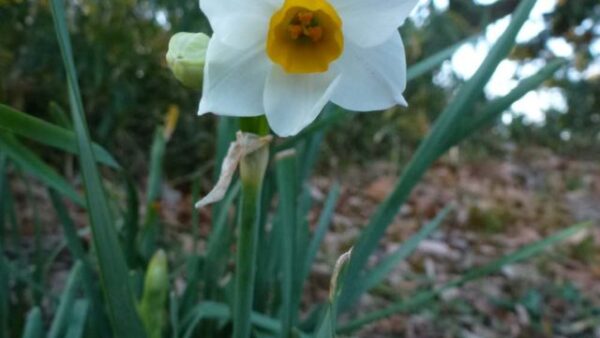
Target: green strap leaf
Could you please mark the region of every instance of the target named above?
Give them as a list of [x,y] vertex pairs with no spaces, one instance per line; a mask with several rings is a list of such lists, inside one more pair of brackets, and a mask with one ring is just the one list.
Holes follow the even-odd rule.
[[67,76],[69,100],[71,108],[71,117],[76,135],[76,141],[84,184],[86,188],[86,196],[91,226],[105,295],[113,329],[116,337],[123,338],[144,338],[146,335],[135,306],[134,299],[129,280],[128,269],[116,233],[115,226],[98,170],[91,143],[79,88],[66,21],[64,5],[62,0],[51,0],[51,7],[55,28]]
[[280,226],[282,230],[280,253],[282,261],[281,293],[282,301],[280,314],[282,325],[281,338],[289,337],[291,332],[292,327],[295,323],[299,297],[302,291],[299,287],[297,280],[300,275],[301,270],[295,266],[302,261],[297,256],[298,249],[296,239],[297,227],[298,225],[296,213],[297,197],[297,175],[296,154],[292,151],[288,151],[277,154],[276,166],[277,182],[279,193],[279,206],[282,216],[276,226]]
[[[36,141],[49,146],[74,154],[78,154],[76,142],[76,135],[72,131],[55,125],[25,113],[16,110],[6,105],[0,104],[0,128],[5,130]],[[108,151],[94,143],[92,146],[92,150],[97,161],[114,168],[119,168],[118,164]]]
[[43,326],[42,318],[40,308],[36,306],[28,314],[24,331],[22,338],[42,338]]
[[355,282],[365,266],[371,254],[375,249],[388,226],[394,218],[414,187],[437,158],[457,131],[457,126],[462,120],[463,114],[471,110],[500,62],[506,57],[514,45],[516,36],[522,26],[527,19],[536,0],[524,0],[519,5],[507,29],[492,48],[486,58],[473,77],[462,86],[453,100],[442,113],[433,127],[429,135],[421,144],[405,170],[401,178],[391,193],[379,207],[356,243],[346,277],[347,285],[342,296],[341,304],[347,304],[347,295],[354,293]]
[[355,288],[354,294],[347,296],[350,303],[359,298],[364,293],[381,283],[392,270],[401,262],[410,256],[417,248],[421,242],[437,229],[441,223],[452,209],[451,207],[446,207],[431,221],[424,226],[414,235],[407,240],[393,253],[385,258],[376,266],[362,275]]
[[78,287],[79,287],[82,269],[82,263],[78,260],[72,269],[68,278],[67,283],[63,292],[59,306],[57,309],[48,334],[48,338],[56,338],[63,337],[67,326],[67,322],[71,321],[71,317],[76,294]]
[[85,329],[85,325],[88,314],[89,304],[88,300],[82,299],[78,299],[75,303],[71,311],[68,329],[65,338],[79,338],[83,337],[83,333]]
[[464,123],[458,125],[459,131],[454,136],[444,151],[453,146],[459,143],[470,136],[477,131],[482,129],[490,125],[505,111],[515,102],[521,98],[530,91],[536,89],[545,81],[551,77],[554,73],[565,65],[567,61],[563,59],[557,59],[550,62],[534,75],[522,80],[514,89],[504,96],[493,100],[485,105],[485,107],[475,114]]
[[72,188],[70,184],[51,167],[48,165],[37,155],[31,151],[10,134],[0,133],[0,149],[7,154],[10,159],[20,166],[23,170],[37,178],[45,184],[51,187],[81,206],[84,206],[83,198]]

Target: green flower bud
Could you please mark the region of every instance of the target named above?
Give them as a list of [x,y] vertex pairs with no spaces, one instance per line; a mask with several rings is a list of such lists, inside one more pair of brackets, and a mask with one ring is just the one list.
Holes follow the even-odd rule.
[[202,86],[203,73],[207,49],[210,38],[206,35],[202,33],[195,33],[179,32],[170,38],[168,51],[166,55],[167,62],[175,77],[185,86],[195,89],[200,89]]
[[166,313],[167,296],[169,288],[168,271],[168,266],[167,257],[163,250],[159,250],[152,258],[149,264],[146,272],[142,299],[138,306],[138,310],[146,329],[146,332],[149,338],[161,338],[163,330],[167,322]]

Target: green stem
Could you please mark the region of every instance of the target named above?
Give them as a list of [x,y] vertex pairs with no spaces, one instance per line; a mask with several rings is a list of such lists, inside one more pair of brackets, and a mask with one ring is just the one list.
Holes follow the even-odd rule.
[[[260,213],[260,204],[263,180],[268,161],[269,150],[266,146],[243,157],[240,163],[241,193],[239,224],[239,230],[237,244],[235,286],[235,293],[233,315],[233,338],[249,338],[251,329],[250,317],[252,309],[255,281],[257,247]],[[266,122],[263,117],[241,119],[241,126],[243,131],[264,135],[268,132],[268,128],[264,128]]]

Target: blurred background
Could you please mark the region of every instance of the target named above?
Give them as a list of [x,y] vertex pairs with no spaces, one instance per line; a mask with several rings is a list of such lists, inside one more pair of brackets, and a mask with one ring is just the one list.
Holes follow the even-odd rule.
[[[502,62],[484,92],[488,100],[507,94],[520,80],[539,71],[548,61],[561,56],[569,61],[552,79],[511,106],[496,123],[450,151],[428,174],[390,228],[381,252],[388,252],[451,201],[458,205],[450,221],[391,276],[389,284],[361,301],[365,310],[379,307],[388,301],[521,246],[576,221],[595,220],[600,227],[600,3],[596,0],[539,0],[509,59]],[[182,31],[211,33],[196,1],[76,0],[67,7],[80,83],[93,139],[110,151],[140,185],[145,182],[154,130],[170,109],[180,111],[179,123],[166,150],[162,217],[172,224],[170,236],[185,244],[189,229],[192,182],[198,179],[203,193],[209,190],[214,169],[216,117],[195,115],[201,93],[180,86],[166,66],[165,55],[170,35]],[[357,114],[333,126],[324,141],[313,189],[314,198],[322,199],[334,180],[341,182],[342,198],[337,208],[333,228],[320,255],[323,268],[315,267],[313,286],[306,291],[305,302],[327,297],[326,266],[348,247],[378,203],[384,199],[401,170],[459,85],[473,74],[491,46],[506,27],[519,0],[422,0],[401,30],[406,47],[408,66],[468,38],[442,66],[409,82],[405,95],[410,107],[378,112]],[[393,317],[360,333],[365,337],[600,337],[600,232],[597,227],[564,248],[526,264],[511,267],[498,276],[444,295],[444,302],[415,314]],[[0,0],[0,102],[54,123],[68,125],[60,116],[68,106],[64,72],[47,0]],[[28,144],[49,162],[78,182],[76,164],[34,143]],[[16,181],[11,188],[24,208],[19,221],[31,228],[33,215],[26,210],[25,186]],[[53,228],[49,226],[47,247],[53,247]],[[34,194],[43,207],[49,203],[43,194]],[[60,289],[60,265],[52,268]]]

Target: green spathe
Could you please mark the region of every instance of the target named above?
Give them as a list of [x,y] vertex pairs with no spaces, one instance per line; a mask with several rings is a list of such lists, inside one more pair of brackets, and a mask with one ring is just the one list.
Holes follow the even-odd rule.
[[175,77],[185,86],[195,89],[200,89],[202,86],[203,73],[207,49],[210,38],[206,34],[200,33],[179,32],[172,36],[169,42],[169,47],[166,58],[168,64]]

